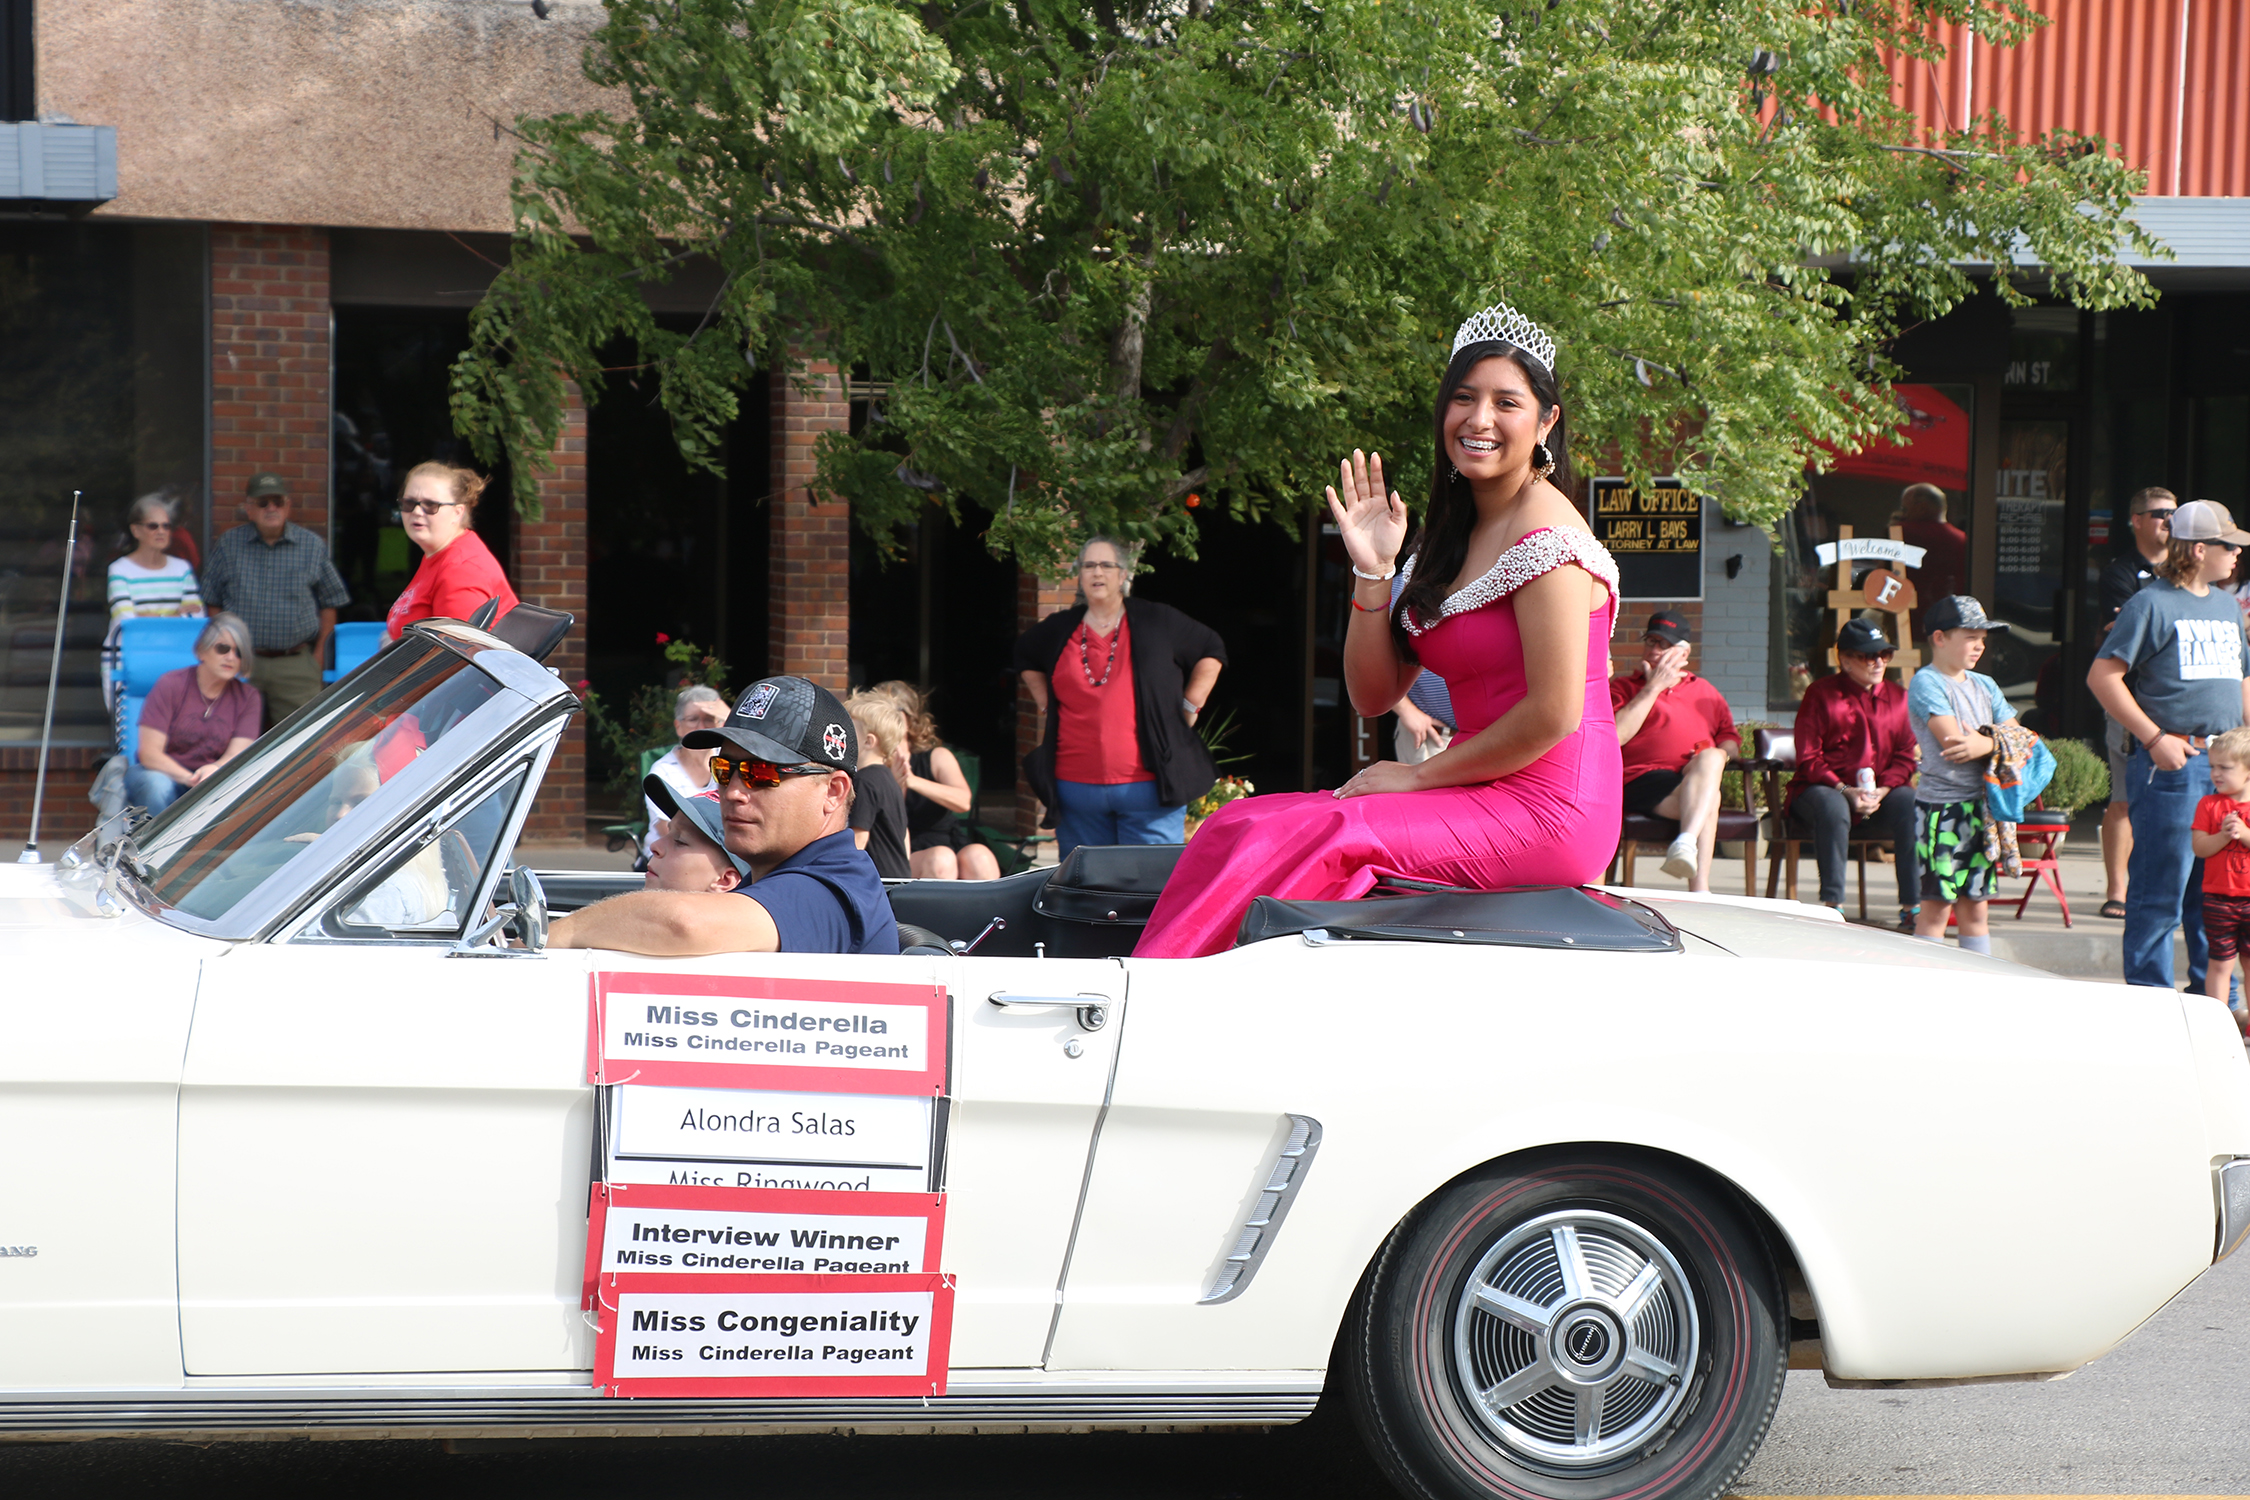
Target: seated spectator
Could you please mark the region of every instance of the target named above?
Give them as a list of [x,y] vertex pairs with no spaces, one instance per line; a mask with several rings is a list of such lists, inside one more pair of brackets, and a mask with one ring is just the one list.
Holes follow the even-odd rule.
[[909,752],[900,781],[904,793],[909,834],[911,874],[917,878],[984,880],[1000,878],[999,860],[969,824],[975,794],[955,754],[943,745],[922,691],[902,680],[879,683],[871,691],[892,696],[907,719]]
[[652,774],[643,781],[646,794],[662,812],[663,832],[657,836],[645,873],[644,890],[728,893],[750,880],[749,864],[726,849],[722,808],[715,790],[680,796],[669,783]]
[[138,765],[126,774],[126,801],[156,814],[167,807],[184,791],[201,783],[257,739],[263,706],[260,692],[249,684],[250,634],[247,624],[235,614],[223,612],[213,615],[195,642],[197,664],[161,675],[144,702],[138,730]]
[[1841,670],[1812,684],[1799,706],[1794,727],[1797,765],[1784,797],[1784,811],[1802,821],[1810,832],[1819,871],[1819,901],[1840,910],[1844,902],[1849,835],[1855,826],[1892,840],[1895,850],[1900,930],[1912,932],[1920,898],[1919,867],[1914,852],[1914,789],[1916,739],[1906,713],[1906,689],[1884,679],[1896,648],[1873,623],[1854,618],[1838,632],[1837,647]]
[[106,577],[110,624],[100,660],[105,704],[115,714],[119,643],[122,623],[129,618],[199,616],[205,613],[194,570],[189,561],[169,553],[177,521],[171,502],[158,492],[138,499],[129,512],[128,527],[135,549],[110,563]]
[[601,949],[666,957],[772,951],[895,955],[900,950],[897,926],[876,869],[852,839],[848,819],[858,747],[852,719],[833,695],[803,677],[774,677],[750,685],[720,729],[695,731],[684,742],[689,749],[715,749],[710,768],[718,790],[726,849],[747,864],[753,880],[727,894],[646,889],[615,896],[558,919],[549,931],[549,947]]
[[1611,695],[1618,739],[1623,751],[1624,802],[1627,812],[1676,820],[1680,830],[1668,849],[1662,867],[1669,874],[1687,879],[1692,892],[1707,892],[1717,830],[1722,773],[1741,742],[1727,703],[1714,687],[1687,669],[1691,649],[1689,627],[1674,614],[1653,614],[1643,638],[1643,660],[1635,670],[1611,679]]
[[[682,744],[678,744],[651,765],[649,774],[662,780],[680,797],[692,796],[711,788],[708,768],[712,749],[689,750]],[[723,697],[711,687],[698,685],[682,689],[675,699],[674,729],[681,740],[698,729],[714,729],[726,721],[728,711]],[[644,797],[647,826],[640,848],[640,862],[644,869],[653,852],[664,815],[653,796]]]
[[906,807],[899,773],[907,769],[906,720],[896,701],[885,693],[862,691],[845,700],[859,734],[859,761],[850,820],[857,846],[868,853],[881,876],[890,880],[911,878]]

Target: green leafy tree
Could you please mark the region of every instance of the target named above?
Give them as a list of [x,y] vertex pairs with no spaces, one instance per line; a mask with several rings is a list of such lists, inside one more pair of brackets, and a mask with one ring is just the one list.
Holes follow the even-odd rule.
[[[1981,262],[2005,298],[2024,301],[2030,265],[2081,306],[2144,306],[2154,294],[2116,252],[2156,249],[2124,216],[2140,181],[2102,141],[2063,133],[2023,143],[1993,114],[1934,140],[1890,99],[1886,56],[1934,58],[1933,24],[1953,21],[1993,46],[2015,43],[2036,20],[2026,0],[934,0],[609,0],[586,70],[629,108],[521,121],[515,256],[474,316],[474,345],[455,368],[456,420],[488,456],[508,450],[522,505],[557,431],[564,380],[599,391],[598,349],[623,334],[654,369],[683,454],[707,466],[753,368],[825,357],[889,386],[861,435],[823,440],[819,477],[880,538],[935,503],[989,513],[990,545],[1046,569],[1087,529],[1191,548],[1194,503],[1296,521],[1351,447],[1381,447],[1405,495],[1422,492],[1434,378],[1463,315],[1503,298],[1552,331],[1579,463],[1679,473],[1740,519],[1770,523],[1801,493],[1803,470],[1896,430],[1889,341],[1970,295]],[[659,327],[641,293],[693,254],[717,264],[720,287],[692,332]]]

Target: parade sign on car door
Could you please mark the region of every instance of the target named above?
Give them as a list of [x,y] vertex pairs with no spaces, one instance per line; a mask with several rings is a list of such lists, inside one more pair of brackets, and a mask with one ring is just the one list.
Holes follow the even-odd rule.
[[646,1273],[714,1275],[785,1274],[838,1275],[927,1273],[940,1268],[944,1203],[940,1195],[692,1188],[597,1183],[592,1193],[586,1277],[589,1306],[601,1277]]
[[703,1187],[807,1189],[848,1192],[935,1192],[942,1111],[931,1097],[629,1086],[615,1088],[606,1126],[608,1181]]
[[604,1314],[596,1354],[595,1384],[614,1396],[704,1396],[737,1395],[935,1396],[944,1394],[953,1294],[950,1278],[938,1275],[762,1276],[720,1286],[704,1276],[649,1274],[605,1278],[602,1288]]
[[819,981],[649,972],[603,971],[593,976],[588,1075],[592,1083],[933,1096],[945,1091],[945,992],[927,984]]

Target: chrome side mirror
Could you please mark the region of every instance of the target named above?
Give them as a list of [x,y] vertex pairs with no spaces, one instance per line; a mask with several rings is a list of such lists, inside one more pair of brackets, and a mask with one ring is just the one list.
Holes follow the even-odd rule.
[[515,927],[526,948],[532,951],[543,951],[548,941],[549,914],[542,884],[535,873],[526,866],[518,864],[511,867],[510,884]]

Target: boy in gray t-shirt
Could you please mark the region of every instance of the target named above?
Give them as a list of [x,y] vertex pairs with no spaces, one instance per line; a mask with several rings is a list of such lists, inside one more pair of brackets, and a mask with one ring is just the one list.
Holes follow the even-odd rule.
[[1916,917],[1916,937],[1942,943],[1949,920],[1957,915],[1962,948],[1990,953],[1987,901],[1994,891],[1996,872],[1985,851],[1983,820],[1984,765],[1996,747],[1985,729],[2015,716],[1994,679],[1970,670],[1983,654],[1988,631],[2007,628],[1991,622],[1976,599],[1958,594],[1940,599],[1924,609],[1923,620],[1930,633],[1930,664],[1918,670],[1908,688],[1907,713],[1921,752],[1915,804],[1916,850],[1920,860],[1922,902]]
[[2135,844],[2128,865],[2123,973],[2128,984],[2173,986],[2172,932],[2179,928],[2186,938],[2191,988],[2202,990],[2208,960],[2202,917],[2200,867],[2190,844],[2194,808],[2212,790],[2206,750],[2210,737],[2245,723],[2245,652],[2241,608],[2222,583],[2250,534],[2236,528],[2225,506],[2197,500],[2177,508],[2160,574],[2124,603],[2088,674],[2088,687],[2135,744],[2127,759],[2124,793]]

